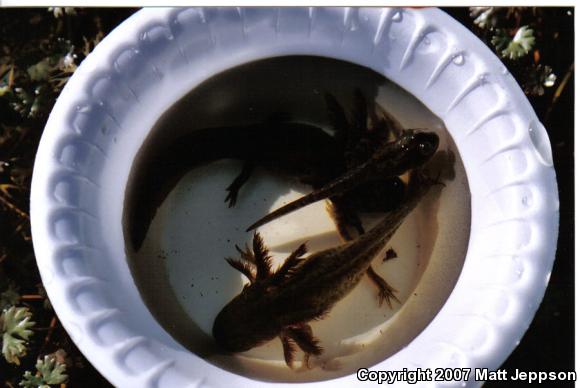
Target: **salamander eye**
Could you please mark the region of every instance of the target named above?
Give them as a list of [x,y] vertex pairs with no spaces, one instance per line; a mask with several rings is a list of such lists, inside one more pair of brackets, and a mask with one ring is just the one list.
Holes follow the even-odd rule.
[[424,141],[419,143],[418,147],[419,151],[420,154],[424,156],[428,156],[432,155],[435,150],[435,146],[430,142],[429,142]]

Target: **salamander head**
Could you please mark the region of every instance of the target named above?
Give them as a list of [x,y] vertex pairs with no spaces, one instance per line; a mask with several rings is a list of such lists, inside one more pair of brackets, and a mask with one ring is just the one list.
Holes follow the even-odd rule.
[[276,337],[280,333],[281,329],[276,322],[269,317],[268,309],[264,304],[264,290],[260,287],[255,285],[246,286],[243,291],[225,306],[219,313],[214,322],[212,333],[215,340],[220,347],[228,351],[235,352],[239,352],[246,351]]
[[387,171],[392,174],[392,166],[396,166],[399,173],[401,174],[409,170],[423,165],[434,155],[437,150],[439,143],[439,138],[436,133],[425,130],[411,129],[413,130],[405,130],[401,136],[384,152],[377,154],[377,169],[380,171]]

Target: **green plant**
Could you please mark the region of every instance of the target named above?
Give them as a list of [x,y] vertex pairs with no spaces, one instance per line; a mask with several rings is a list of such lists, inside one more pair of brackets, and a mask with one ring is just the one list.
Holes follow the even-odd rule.
[[32,315],[28,308],[24,307],[16,307],[12,306],[0,315],[0,330],[2,334],[2,353],[7,362],[20,365],[20,358],[25,356],[27,351],[27,343],[30,337],[34,333],[31,329],[36,324],[31,319]]
[[535,43],[535,38],[532,30],[527,26],[523,26],[518,29],[512,38],[504,29],[497,31],[497,34],[492,37],[491,42],[500,53],[502,57],[514,60],[524,56],[529,53]]
[[58,361],[54,355],[47,355],[42,359],[38,359],[35,366],[37,371],[34,375],[30,371],[26,371],[19,385],[28,388],[49,388],[50,385],[63,383],[68,377],[65,373],[66,369],[66,365]]
[[544,94],[546,89],[553,87],[556,82],[557,76],[551,65],[544,63],[544,60],[551,62],[555,59],[551,54],[559,37],[557,24],[553,20],[572,16],[570,10],[562,8],[558,9],[549,9],[537,7],[470,7],[470,14],[476,27],[476,31],[494,50],[520,82],[527,95],[540,96]]

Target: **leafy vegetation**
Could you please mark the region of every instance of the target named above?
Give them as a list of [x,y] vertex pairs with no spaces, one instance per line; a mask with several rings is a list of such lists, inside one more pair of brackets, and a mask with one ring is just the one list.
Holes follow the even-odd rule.
[[64,363],[58,361],[56,356],[52,355],[48,355],[41,359],[37,360],[36,366],[37,373],[33,374],[27,370],[25,373],[23,379],[18,385],[28,388],[49,388],[50,385],[55,384],[61,384],[67,379],[67,375],[65,374],[66,366]]
[[20,358],[25,356],[27,351],[27,344],[29,337],[34,333],[30,329],[36,324],[31,319],[32,315],[28,308],[24,307],[17,307],[11,306],[0,315],[0,325],[2,336],[2,353],[7,362],[20,365]]
[[135,11],[131,9],[86,9],[53,7],[55,8],[0,9],[0,123],[0,245],[0,338],[2,349],[0,360],[0,387],[49,387],[67,382],[73,386],[105,386],[109,385],[80,354],[58,321],[44,292],[36,266],[31,241],[29,219],[29,191],[35,152],[47,118],[60,92],[79,64],[109,31]]
[[[565,77],[571,69],[557,70],[561,62],[557,62],[566,54],[559,52],[564,47],[557,44],[572,38],[573,32],[564,31],[562,22],[568,20],[570,25],[573,18],[573,11],[568,8],[516,7],[470,7],[470,16],[473,20],[474,30],[498,55],[511,72],[518,80],[527,94],[531,96],[543,96],[546,90],[555,86],[558,75],[563,76],[561,85],[565,86],[570,79]],[[570,32],[571,36],[563,35]]]

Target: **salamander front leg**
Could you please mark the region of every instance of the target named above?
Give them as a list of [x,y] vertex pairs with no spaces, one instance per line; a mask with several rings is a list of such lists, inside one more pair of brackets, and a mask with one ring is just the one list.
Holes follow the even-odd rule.
[[247,181],[249,179],[254,168],[254,163],[250,161],[245,161],[242,170],[238,176],[234,180],[225,190],[229,192],[224,201],[224,202],[228,202],[228,206],[231,207],[235,206],[237,199],[238,193],[241,188]]

